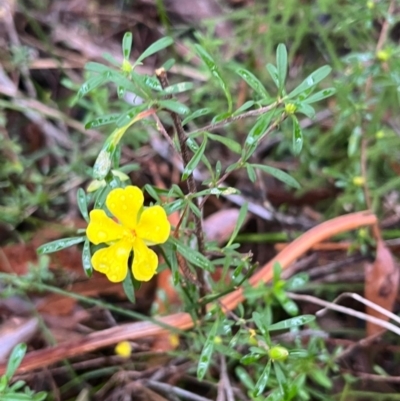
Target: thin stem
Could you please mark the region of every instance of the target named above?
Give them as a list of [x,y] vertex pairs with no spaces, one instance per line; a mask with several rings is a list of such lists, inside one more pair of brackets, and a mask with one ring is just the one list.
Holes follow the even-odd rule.
[[[183,169],[187,166],[190,161],[189,150],[186,142],[187,140],[187,136],[183,128],[181,119],[177,113],[170,111],[170,113],[178,137],[183,163]],[[195,223],[195,233],[197,240],[199,253],[205,254],[204,236],[201,217],[194,214],[193,215]],[[204,273],[201,268],[196,268],[197,279],[200,284],[199,294],[201,298],[206,295]],[[156,75],[162,87],[165,88],[169,86],[166,72],[164,68],[156,69]],[[193,174],[190,174],[187,179],[188,192],[191,194],[197,194],[197,186]],[[198,199],[194,199],[195,205],[199,207]],[[202,312],[206,312],[204,307]]]
[[223,120],[216,123],[212,123],[210,124],[187,133],[187,136],[206,131],[214,131],[217,129],[221,128],[230,123],[250,117],[259,116],[268,112],[273,109],[282,104],[282,99],[273,103],[267,106],[261,107],[260,109],[252,110],[243,113],[238,115],[229,117]]

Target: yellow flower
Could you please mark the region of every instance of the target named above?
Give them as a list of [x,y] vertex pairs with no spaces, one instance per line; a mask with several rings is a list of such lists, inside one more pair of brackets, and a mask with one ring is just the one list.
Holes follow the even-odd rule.
[[120,188],[114,189],[107,195],[106,204],[108,209],[118,222],[107,216],[103,209],[95,209],[90,212],[90,221],[86,231],[88,239],[94,244],[107,243],[108,247],[96,251],[91,259],[94,270],[104,273],[111,282],[120,282],[125,279],[128,269],[128,259],[133,249],[133,256],[132,271],[134,278],[139,281],[149,281],[155,274],[158,264],[158,258],[155,252],[149,249],[147,245],[161,244],[167,241],[170,233],[170,225],[165,210],[160,206],[154,206],[143,208],[144,197],[142,192],[137,186],[128,186],[124,189]]
[[129,358],[131,355],[132,351],[132,347],[129,341],[122,341],[117,344],[115,348],[115,353],[119,356],[123,358]]

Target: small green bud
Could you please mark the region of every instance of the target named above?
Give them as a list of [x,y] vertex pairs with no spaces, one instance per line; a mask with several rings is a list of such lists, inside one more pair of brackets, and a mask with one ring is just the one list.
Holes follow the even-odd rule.
[[289,354],[289,351],[285,348],[281,346],[274,346],[269,350],[269,354],[270,358],[274,361],[282,361],[286,360]]
[[297,106],[296,105],[292,103],[289,103],[285,105],[285,112],[289,115],[291,115],[295,113],[297,109]]
[[353,185],[359,187],[363,186],[365,183],[365,178],[362,176],[355,176],[354,178],[353,176],[352,183]]
[[390,59],[391,56],[390,51],[386,50],[381,50],[377,52],[376,55],[377,60],[379,60],[381,62],[385,62]]

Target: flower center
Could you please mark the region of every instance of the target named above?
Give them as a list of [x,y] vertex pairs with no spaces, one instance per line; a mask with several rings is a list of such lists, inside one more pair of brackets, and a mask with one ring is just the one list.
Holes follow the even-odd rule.
[[132,245],[136,238],[136,234],[135,230],[131,230],[126,228],[124,228],[122,240],[123,239],[130,242]]

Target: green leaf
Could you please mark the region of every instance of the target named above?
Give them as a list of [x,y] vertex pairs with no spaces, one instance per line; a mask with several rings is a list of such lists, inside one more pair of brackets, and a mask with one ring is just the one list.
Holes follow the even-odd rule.
[[223,136],[207,132],[206,135],[209,138],[215,141],[219,142],[223,144],[232,151],[238,154],[242,153],[241,152],[241,145],[237,142],[230,138]]
[[37,248],[37,252],[39,255],[43,254],[52,253],[80,243],[84,241],[85,241],[86,237],[85,236],[81,236],[79,237],[74,237],[61,239],[50,242],[43,245]]
[[232,112],[232,98],[225,81],[222,76],[214,60],[209,53],[198,44],[196,44],[195,47],[197,53],[209,70],[214,78],[215,78],[223,90],[227,99],[228,105],[228,112]]
[[279,90],[279,88],[280,84],[278,71],[276,67],[273,65],[269,63],[266,66],[266,68],[270,75],[273,81]]
[[195,86],[194,85],[192,82],[182,82],[167,87],[162,90],[161,93],[164,94],[168,94],[166,95],[181,93],[191,89]]
[[173,39],[170,37],[165,37],[160,39],[148,47],[138,58],[135,63],[135,65],[138,65],[143,60],[148,57],[173,44]]
[[207,137],[204,137],[203,141],[201,145],[192,158],[186,166],[182,174],[182,181],[185,181],[193,172],[199,163],[204,153],[206,147],[207,141]]
[[296,111],[297,113],[301,113],[307,116],[308,118],[313,119],[315,116],[315,109],[311,106],[310,105],[305,103],[306,102],[302,102],[298,105],[297,106]]
[[275,288],[273,292],[277,300],[278,300],[282,307],[289,315],[294,316],[298,314],[299,310],[297,304],[289,298],[288,297],[286,293],[283,289],[279,289]]
[[242,68],[238,68],[235,72],[262,98],[270,98],[269,94],[261,82],[256,76],[246,69]]
[[140,104],[142,105],[135,106],[127,111],[120,114],[119,115],[118,119],[116,121],[116,125],[119,129],[127,124],[142,112],[150,107],[149,106],[148,104]]
[[252,107],[255,103],[255,102],[251,100],[246,102],[231,114],[233,115],[231,116],[235,116],[240,114]]
[[238,377],[240,381],[247,389],[251,391],[254,390],[255,386],[253,381],[246,369],[245,369],[241,366],[237,366],[235,369],[235,373],[237,377]]
[[126,32],[124,35],[122,42],[122,51],[124,59],[128,60],[130,56],[132,45],[132,33],[130,32]]
[[185,115],[189,114],[190,110],[187,106],[175,100],[161,100],[157,101],[158,105],[171,111],[181,115]]
[[260,164],[252,164],[252,167],[263,171],[269,174],[288,185],[298,189],[300,188],[300,185],[297,180],[296,180],[288,174],[281,170],[273,167]]
[[197,370],[197,377],[200,381],[203,379],[207,371],[210,364],[215,343],[215,337],[220,323],[219,321],[219,317],[217,317],[208,335],[201,353],[199,358],[199,362]]
[[18,343],[13,349],[7,363],[7,366],[5,374],[6,377],[8,382],[11,380],[22,361],[26,353],[27,347],[28,346],[24,343]]
[[285,84],[288,65],[287,56],[287,50],[285,45],[283,44],[279,44],[276,51],[277,70],[279,87],[278,85],[278,87],[281,94]]
[[176,61],[175,59],[171,58],[169,59],[165,62],[164,63],[162,66],[162,68],[163,68],[167,71],[168,71],[172,68]]
[[30,394],[18,393],[14,393],[10,394],[6,394],[2,395],[1,401],[32,401],[32,397]]
[[263,135],[266,131],[270,124],[274,111],[271,111],[267,113],[258,118],[258,119],[255,124],[250,131],[247,137],[245,142],[245,146],[249,147],[252,149],[256,147],[259,141],[262,137]]
[[360,143],[362,135],[362,130],[360,126],[356,126],[353,130],[351,134],[349,139],[347,153],[349,158],[355,155],[356,153],[360,148]]
[[89,222],[88,208],[87,203],[86,195],[85,191],[81,188],[79,188],[77,192],[77,203],[82,216],[87,221],[85,222]]
[[305,98],[304,102],[310,104],[321,100],[331,96],[336,93],[336,89],[332,87],[326,89],[324,89],[310,96],[306,99]]
[[199,117],[210,113],[212,109],[208,108],[201,108],[203,109],[199,109],[192,113],[188,116],[182,121],[182,125],[184,125],[193,120]]
[[268,382],[269,377],[271,369],[271,358],[267,363],[255,386],[254,392],[253,393],[255,397],[256,397],[260,396],[263,392]]
[[233,232],[226,246],[227,247],[229,247],[233,242],[237,235],[245,220],[247,216],[248,210],[248,203],[246,202],[245,201],[241,207],[237,221]]
[[291,92],[289,93],[288,98],[292,98],[304,92],[306,92],[300,100],[304,100],[305,98],[309,96],[313,88],[321,81],[330,74],[331,70],[330,66],[325,65],[319,68],[308,76],[302,83]]
[[214,271],[214,267],[210,261],[203,255],[199,252],[183,244],[183,243],[172,236],[171,235],[169,240],[176,246],[177,252],[187,259],[187,261],[191,263],[196,266],[208,271]]
[[315,320],[315,316],[313,315],[301,315],[303,316],[299,316],[284,320],[274,324],[272,324],[268,327],[268,331],[286,330],[301,326],[310,323]]
[[292,115],[293,127],[293,150],[295,155],[299,154],[302,148],[303,144],[303,136],[301,128],[299,123],[297,119],[294,115]]
[[131,303],[135,303],[136,302],[135,295],[135,288],[133,280],[133,276],[131,270],[132,269],[128,269],[127,275],[123,281],[123,288],[126,295],[128,299]]
[[252,315],[253,320],[257,327],[260,331],[263,337],[264,336],[268,336],[268,330],[269,330],[266,323],[265,324],[264,319],[262,315],[258,312],[253,312]]
[[96,72],[102,74],[108,72],[112,72],[113,70],[109,67],[103,64],[102,64],[95,62],[88,62],[87,64],[86,62],[84,69],[88,71]]
[[91,262],[91,256],[92,258],[91,252],[89,239],[86,239],[83,247],[82,254],[82,263],[84,271],[87,277],[92,277],[93,272],[93,268]]
[[108,78],[106,75],[99,75],[90,78],[84,83],[83,83],[78,91],[77,96],[78,100],[79,99],[83,97],[91,91],[106,82],[107,82]]
[[252,165],[248,163],[246,163],[246,167],[247,173],[249,178],[252,183],[255,183],[256,179],[257,179],[256,172]]
[[120,114],[107,114],[109,115],[104,115],[93,120],[92,120],[85,124],[85,128],[88,129],[95,128],[112,123],[118,120]]

